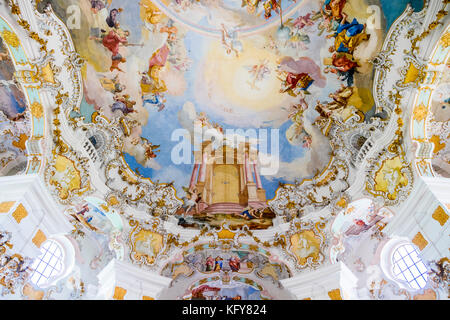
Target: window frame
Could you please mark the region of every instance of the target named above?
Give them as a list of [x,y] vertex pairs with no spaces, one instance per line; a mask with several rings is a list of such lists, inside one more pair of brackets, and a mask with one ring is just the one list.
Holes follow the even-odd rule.
[[[402,288],[412,292],[419,291],[427,287],[429,282],[428,274],[429,268],[420,255],[420,251],[408,238],[393,238],[386,243],[381,251],[380,260],[380,266],[385,275],[391,280],[396,283]],[[407,248],[405,255],[398,251],[400,248],[410,246],[413,250],[408,252]],[[413,272],[408,270],[415,267],[419,273],[419,276],[414,276]],[[421,272],[418,266],[421,262],[427,271]],[[422,287],[417,279],[422,277],[425,283]],[[414,260],[410,255],[415,252],[417,255],[418,260]],[[403,261],[406,270],[397,264],[399,261]],[[407,280],[408,278],[404,272],[405,271],[410,272],[411,280]],[[407,259],[403,259],[408,256],[412,262],[408,264]],[[396,266],[398,267],[400,272],[395,271]],[[417,283],[415,288],[411,283]],[[398,253],[397,257],[394,256]]]
[[[29,282],[35,286],[41,288],[47,288],[55,284],[60,280],[68,276],[72,271],[74,267],[75,263],[75,250],[74,246],[69,238],[64,235],[54,235],[45,241],[52,241],[58,246],[61,251],[61,261],[62,267],[60,271],[56,274],[51,274],[44,283],[40,284],[30,281],[36,271],[33,271],[30,275]],[[42,255],[42,250],[39,255],[34,259],[40,259]],[[36,265],[38,267],[40,263]]]
[[[30,276],[30,281],[34,284],[39,287],[46,287],[47,285],[52,283],[54,278],[58,278],[64,271],[64,262],[65,254],[64,249],[58,242],[53,239],[48,239],[41,245],[41,250],[39,256],[34,259],[33,264],[33,272]],[[47,277],[45,274],[48,268],[53,269]],[[38,274],[36,282],[32,280],[36,274]],[[55,263],[51,263],[54,257],[57,259]],[[57,256],[54,254],[59,251],[59,255]],[[41,265],[45,266],[40,270]],[[59,263],[61,267],[57,268]],[[40,279],[44,279],[42,283]],[[55,250],[53,246],[56,246]]]

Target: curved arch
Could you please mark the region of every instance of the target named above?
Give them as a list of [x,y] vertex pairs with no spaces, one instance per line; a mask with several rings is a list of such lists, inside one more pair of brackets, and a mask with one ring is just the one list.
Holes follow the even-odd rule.
[[[194,31],[203,35],[219,38],[222,36],[221,30],[201,26],[197,24],[192,23],[184,19],[175,13],[170,9],[160,0],[153,0],[152,2],[166,15],[170,18],[178,22],[183,25],[190,30]],[[280,22],[278,16],[273,18],[269,21],[253,27],[243,28],[239,28],[235,30],[238,34],[242,37],[253,35],[259,33],[276,25]],[[295,13],[304,3],[304,1],[299,1],[298,3],[294,2],[287,8],[284,10],[288,9],[283,15],[283,19],[286,19]]]

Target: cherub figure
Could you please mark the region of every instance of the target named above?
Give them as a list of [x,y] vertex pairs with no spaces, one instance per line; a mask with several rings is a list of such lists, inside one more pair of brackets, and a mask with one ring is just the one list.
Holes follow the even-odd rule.
[[205,112],[200,112],[197,114],[197,118],[196,121],[203,127],[211,127],[211,123],[210,125],[209,120]]
[[291,106],[289,112],[288,119],[291,119],[293,122],[298,123],[302,123],[303,121],[303,115],[304,111],[308,108],[308,105],[303,97],[299,100],[299,103]]
[[252,77],[252,81],[247,81],[248,84],[254,89],[258,90],[260,89],[256,86],[256,82],[259,82],[263,80],[266,76],[270,74],[270,70],[267,65],[268,61],[265,59],[261,61],[259,62],[261,63],[250,66],[246,66],[247,70],[248,68],[248,72]]
[[146,160],[148,160],[156,157],[157,156],[155,152],[159,152],[158,147],[159,149],[160,145],[154,145],[150,142],[147,139],[143,138],[143,146],[145,150],[144,157],[145,155]]

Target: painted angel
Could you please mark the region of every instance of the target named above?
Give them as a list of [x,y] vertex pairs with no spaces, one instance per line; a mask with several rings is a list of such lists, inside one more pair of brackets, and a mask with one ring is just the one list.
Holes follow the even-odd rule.
[[239,57],[239,53],[242,52],[243,48],[242,46],[242,42],[238,40],[237,36],[237,32],[233,30],[230,31],[226,30],[225,26],[222,22],[221,27],[222,25],[222,43],[225,48],[226,52],[229,56],[233,51],[236,55],[236,57]]
[[292,24],[293,24],[294,27],[299,30],[314,25],[314,22],[311,17],[312,13],[309,13],[304,16],[300,16],[295,19]]
[[191,209],[195,207],[195,212],[198,212],[198,203],[201,198],[200,194],[195,187],[193,189],[189,189],[185,187],[182,187],[186,194],[186,196],[182,199],[184,203],[183,207],[185,210],[185,214],[188,214]]
[[259,90],[259,89],[256,85],[256,83],[262,81],[266,76],[270,74],[270,70],[268,66],[267,67],[268,61],[265,59],[258,64],[253,65],[251,66],[247,66],[245,67],[248,71],[252,78],[252,81],[247,81],[247,82],[251,87],[253,89]]
[[150,142],[145,139],[144,140],[143,146],[145,150],[145,151],[144,155],[147,160],[150,159],[154,158],[157,156],[155,152],[159,152],[160,145],[154,145]]

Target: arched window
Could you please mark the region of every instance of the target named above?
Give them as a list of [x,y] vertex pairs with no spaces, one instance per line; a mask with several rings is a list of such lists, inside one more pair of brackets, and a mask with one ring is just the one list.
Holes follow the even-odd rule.
[[404,238],[395,237],[384,245],[380,258],[380,264],[383,271],[389,279],[396,282],[401,287],[408,290],[414,291],[422,289],[427,285],[428,277],[428,269],[424,262],[423,262],[417,249],[408,239]]
[[64,250],[58,242],[50,239],[46,241],[42,244],[41,250],[41,254],[35,259],[31,267],[34,270],[30,278],[31,282],[35,284],[40,287],[44,285],[49,284],[51,280],[59,276],[64,270]]
[[396,278],[407,282],[410,287],[418,290],[424,288],[426,285],[428,277],[427,272],[427,268],[420,257],[419,254],[414,246],[410,244],[404,244],[397,247],[394,252],[392,256],[393,274]]

